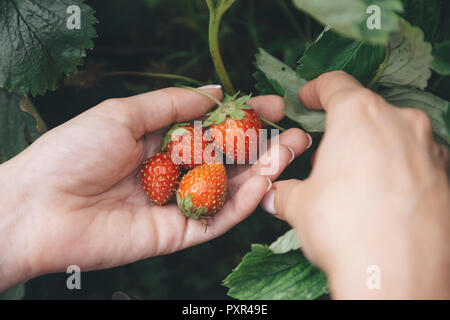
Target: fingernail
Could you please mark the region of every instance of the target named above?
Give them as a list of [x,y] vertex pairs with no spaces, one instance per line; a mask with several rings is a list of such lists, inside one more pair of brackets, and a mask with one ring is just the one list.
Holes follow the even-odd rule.
[[269,178],[265,177],[265,178],[268,182],[269,183],[267,189],[266,187],[266,192],[265,190],[266,194],[272,187],[272,182]]
[[309,140],[309,143],[307,147],[305,148],[308,149],[312,146],[313,142],[312,138],[310,134],[306,133],[307,136]]
[[291,147],[287,146],[287,147],[291,153],[291,158],[289,162],[290,164],[295,158],[295,153],[293,149]]
[[223,87],[220,85],[207,85],[199,87],[196,89],[220,89]]
[[267,212],[273,215],[277,216],[274,204],[275,194],[275,190],[272,189],[267,192],[266,193],[261,202],[261,207]]

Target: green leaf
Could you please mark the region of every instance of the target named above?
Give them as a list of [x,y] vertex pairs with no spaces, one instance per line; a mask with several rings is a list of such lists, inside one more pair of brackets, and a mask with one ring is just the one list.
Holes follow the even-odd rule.
[[25,294],[25,284],[23,283],[21,283],[7,290],[2,293],[0,293],[0,300],[22,300]]
[[448,125],[448,120],[442,115],[449,114],[449,102],[442,99],[430,93],[414,88],[402,87],[404,88],[395,88],[382,90],[380,93],[388,102],[399,107],[417,108],[425,112],[429,116],[435,133],[446,141],[450,146],[450,133],[446,128]]
[[231,114],[230,114],[233,119],[238,120],[242,120],[246,115],[247,114],[243,111],[239,109],[234,110]]
[[[381,0],[377,1],[363,0],[313,0],[293,0],[294,5],[299,9],[309,14],[325,26],[329,26],[338,33],[356,39],[379,44],[386,43],[391,32],[397,29],[398,25],[398,17],[397,12],[402,12],[402,4],[400,0]],[[377,5],[380,9],[381,28],[372,30],[367,27],[367,20],[370,16],[367,12],[369,5]]]
[[[0,2],[0,87],[23,94],[30,92],[33,96],[37,94],[44,94],[46,90],[54,90],[57,86],[59,80],[63,74],[69,74],[75,72],[85,54],[85,49],[93,49],[92,38],[97,35],[93,26],[97,21],[94,15],[94,11],[81,0],[10,0]],[[77,5],[80,9],[80,29],[68,29],[67,20],[72,14],[67,12],[67,8],[72,5]]]
[[278,254],[282,254],[288,252],[292,250],[296,250],[300,248],[300,244],[299,243],[297,234],[295,229],[291,229],[283,235],[279,237],[276,241],[272,243],[269,247],[274,253]]
[[[0,89],[0,163],[3,163],[19,153],[31,144],[40,134],[38,130],[37,123],[32,114],[36,116],[35,110],[28,99],[6,91],[7,90]],[[45,125],[41,124],[41,130],[45,130]]]
[[402,0],[404,9],[403,17],[412,25],[419,27],[424,33],[426,41],[432,41],[435,37],[438,30],[440,18],[440,0]]
[[445,130],[447,135],[450,136],[450,109],[449,107],[447,111],[442,113],[441,118],[441,119],[444,124]]
[[408,86],[423,89],[427,86],[427,81],[431,75],[430,64],[433,58],[431,54],[432,48],[430,43],[425,42],[423,33],[419,28],[411,26],[409,23],[402,19],[400,23],[400,30],[392,35],[389,41],[389,58],[386,67],[380,75],[377,83],[385,87]]
[[228,295],[234,298],[246,300],[275,299],[279,300],[308,299],[314,299],[328,292],[327,282],[325,274],[320,271],[308,262],[299,249],[281,254],[276,254],[266,246],[258,244],[254,244],[251,251],[245,255],[242,261],[224,281],[224,285],[229,288]]
[[188,131],[182,127],[186,126],[190,124],[186,122],[182,123],[177,123],[172,126],[164,135],[161,144],[161,150],[165,151],[167,146],[171,140],[172,139],[172,135],[179,136],[185,135],[184,134]]
[[435,50],[433,56],[433,60],[431,63],[431,68],[437,73],[446,76],[450,75],[450,42],[449,40],[435,45]]
[[256,73],[257,79],[263,79],[262,83],[260,82],[255,86],[268,91],[270,85],[275,93],[284,97],[285,103],[285,107],[284,112],[288,118],[298,123],[306,130],[312,132],[323,132],[325,121],[325,115],[323,111],[307,110],[300,102],[298,98],[298,91],[303,84],[307,83],[305,79],[300,78],[294,70],[262,49],[256,56],[256,66],[261,73]]
[[177,136],[183,136],[187,131],[187,130],[183,128],[179,128],[179,127],[177,128],[173,131],[171,133],[172,135]]
[[243,96],[235,100],[234,102],[237,106],[246,105],[244,104],[251,100],[251,95],[247,95]]
[[325,30],[306,50],[303,56],[299,61],[299,65],[297,71],[299,76],[307,80],[311,80],[326,72],[337,70],[343,70],[352,75],[363,84],[367,85],[379,65],[383,62],[385,55],[385,47],[379,46],[371,45],[342,36],[330,30]]

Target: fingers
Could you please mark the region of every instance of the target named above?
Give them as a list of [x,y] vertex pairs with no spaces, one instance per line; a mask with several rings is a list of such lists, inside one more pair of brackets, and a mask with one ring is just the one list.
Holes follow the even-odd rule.
[[211,219],[205,233],[205,227],[200,221],[189,219],[187,222],[184,247],[191,246],[214,238],[226,232],[234,226],[242,221],[246,218],[256,209],[265,193],[271,186],[271,182],[266,178],[259,176],[254,176],[247,180],[234,195],[233,197],[226,202],[224,207]]
[[250,170],[246,170],[230,179],[230,184],[235,185],[239,185],[243,183],[252,176],[265,176],[272,180],[272,181],[276,179],[295,157],[297,157],[303,153],[312,144],[312,140],[308,134],[301,130],[296,128],[291,128],[273,139],[272,137],[271,145],[267,151],[261,156],[255,164],[253,164]]
[[[211,99],[198,93],[182,88],[167,88],[143,94],[125,98],[107,100],[99,105],[94,112],[98,112],[111,117],[127,126],[132,132],[135,139],[142,137],[145,133],[157,130],[176,122],[190,121],[200,117],[215,106],[215,102]],[[223,95],[222,90],[218,87],[213,87],[209,86],[201,89],[222,101]]]
[[354,78],[348,74],[342,71],[334,71],[332,72],[325,73],[313,80],[307,83],[301,87],[298,94],[301,102],[307,107],[311,109],[323,109],[327,111],[334,105],[335,105],[339,98],[342,98],[351,93],[363,88],[363,86]]
[[434,142],[433,135],[433,130],[430,118],[427,115],[424,111],[418,109],[410,108],[399,108],[395,110],[407,121],[409,127],[414,131],[415,135],[419,141],[425,144],[430,145]]
[[267,177],[273,181],[277,178],[290,163],[312,145],[312,139],[310,135],[303,131],[297,128],[291,128],[280,135],[271,139],[270,145],[269,149],[265,152],[251,168],[251,175],[262,175]]
[[267,95],[265,96],[260,96],[252,98],[252,99],[246,103],[253,108],[260,116],[268,120],[273,122],[277,122],[283,119],[284,115],[283,111],[284,107],[284,100],[280,96],[272,95]]
[[298,224],[301,213],[304,211],[303,207],[306,203],[307,199],[306,193],[302,192],[305,183],[299,180],[291,179],[293,180],[278,181],[274,183],[271,189],[264,196],[261,203],[262,208],[267,212],[287,222],[294,227]]

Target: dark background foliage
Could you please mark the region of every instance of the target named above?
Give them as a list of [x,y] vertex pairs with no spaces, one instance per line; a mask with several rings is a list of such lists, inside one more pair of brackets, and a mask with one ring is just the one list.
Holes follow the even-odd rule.
[[[107,76],[108,72],[125,71],[142,71],[179,74],[202,81],[214,83],[218,82],[209,54],[207,39],[208,13],[204,0],[170,0],[170,6],[167,0],[92,0],[87,2],[96,12],[98,23],[94,50],[88,52],[83,66],[76,75],[63,79],[59,89],[34,98],[37,108],[50,129],[63,123],[107,98],[128,96],[172,85],[174,81],[137,76]],[[251,217],[225,235],[213,241],[170,255],[148,259],[125,266],[107,270],[82,273],[82,290],[69,291],[66,287],[67,274],[46,275],[29,281],[26,287],[25,299],[74,299],[109,299],[116,290],[147,299],[218,299],[227,298],[227,289],[220,284],[249,250],[252,243],[269,244],[289,228],[285,223],[274,218],[258,209]],[[322,27],[292,7],[291,1],[277,0],[241,0],[226,14],[221,28],[220,41],[225,63],[236,87],[245,92],[254,92],[254,56],[260,46],[293,67],[309,42],[319,34]],[[310,152],[296,160],[281,177],[304,178],[308,175]],[[298,125],[285,120],[283,126],[289,127]]]

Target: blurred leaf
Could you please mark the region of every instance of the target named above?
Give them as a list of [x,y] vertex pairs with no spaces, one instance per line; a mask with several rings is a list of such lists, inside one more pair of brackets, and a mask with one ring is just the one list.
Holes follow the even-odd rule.
[[[4,162],[21,152],[23,150],[40,135],[36,121],[31,114],[37,115],[36,112],[29,99],[21,97],[15,94],[6,92],[8,91],[0,89],[0,163]],[[45,124],[41,123],[40,122],[41,130],[45,131]]]
[[[22,94],[30,93],[34,96],[38,94],[44,94],[46,90],[54,90],[63,73],[67,74],[77,71],[76,66],[80,64],[81,58],[85,56],[85,49],[93,48],[92,38],[97,35],[93,26],[97,21],[93,15],[94,11],[80,0],[17,0],[15,1],[0,1],[0,87],[4,87]],[[77,5],[80,9],[80,29],[68,29],[66,20],[72,15],[66,12],[70,5]]]
[[426,41],[433,41],[437,32],[439,26],[440,18],[440,0],[402,0],[404,9],[403,17],[412,25],[419,27],[424,33]]
[[449,107],[447,111],[442,113],[441,118],[444,124],[446,132],[447,135],[450,136],[450,109]]
[[0,291],[0,300],[22,300],[25,294],[25,284],[23,283],[21,283],[7,290],[2,293]]
[[427,86],[427,81],[431,75],[430,64],[432,57],[431,53],[432,49],[431,44],[424,41],[423,33],[419,28],[411,26],[407,21],[401,19],[400,26],[400,30],[392,35],[389,41],[389,58],[386,67],[381,74],[378,83],[385,87],[408,86],[423,89]]
[[260,51],[256,56],[256,66],[262,73],[256,73],[256,77],[259,81],[256,85],[257,89],[262,89],[266,91],[270,91],[270,86],[275,93],[284,97],[285,103],[285,107],[284,112],[286,116],[300,124],[306,130],[312,132],[323,132],[325,117],[324,112],[320,111],[307,110],[300,102],[298,98],[298,92],[301,86],[306,83],[306,80],[299,77],[294,70],[262,49]]
[[294,38],[287,39],[282,37],[278,37],[273,40],[265,45],[265,49],[275,55],[282,57],[282,61],[294,69],[297,64],[297,62],[307,47],[307,43],[306,39],[302,39]]
[[435,133],[446,141],[450,146],[450,133],[446,128],[448,125],[449,120],[442,117],[446,114],[449,115],[449,102],[442,99],[430,93],[414,88],[395,88],[382,90],[380,93],[388,102],[399,107],[417,108],[425,112],[429,116]]
[[276,254],[266,246],[255,244],[252,247],[252,251],[246,254],[241,262],[224,281],[224,285],[229,288],[228,295],[234,298],[245,300],[276,299],[277,300],[314,299],[328,292],[327,282],[325,274],[320,271],[308,262],[299,249],[281,254]]
[[379,46],[371,45],[342,36],[330,30],[324,31],[317,40],[307,48],[304,55],[299,61],[299,65],[297,71],[299,76],[307,80],[311,80],[326,72],[337,70],[343,70],[352,75],[366,86],[376,70],[383,61],[385,54],[385,47]]
[[280,236],[276,241],[272,243],[269,247],[274,253],[278,254],[282,254],[290,251],[293,250],[299,249],[300,247],[297,234],[295,229],[290,229],[292,230],[287,231],[284,235]]
[[431,62],[431,66],[432,70],[439,74],[447,76],[450,75],[450,41],[446,41],[435,45],[435,50],[433,56],[433,61]]
[[[309,0],[293,0],[294,5],[299,9],[309,14],[325,26],[329,26],[338,33],[355,39],[379,44],[386,43],[391,32],[397,29],[398,25],[398,19],[397,12],[402,12],[402,4],[400,0],[381,0],[377,1],[365,0],[317,0],[313,1]],[[376,5],[380,8],[381,29],[376,29],[370,30],[367,26],[366,22],[369,15],[366,11],[371,4]]]

